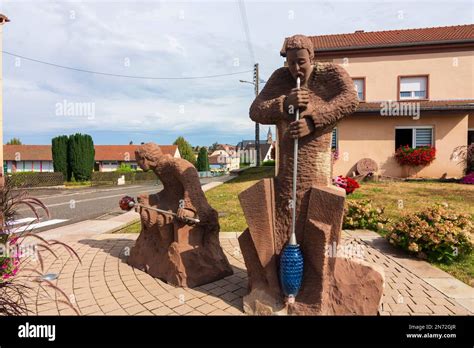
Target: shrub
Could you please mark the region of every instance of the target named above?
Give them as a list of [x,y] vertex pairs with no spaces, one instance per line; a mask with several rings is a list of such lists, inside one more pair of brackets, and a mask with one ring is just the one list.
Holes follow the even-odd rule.
[[64,177],[62,172],[18,172],[7,175],[6,180],[12,187],[21,188],[35,187],[50,186],[58,186],[64,184]]
[[385,229],[385,225],[391,221],[383,216],[385,208],[373,206],[371,200],[363,200],[361,201],[347,201],[344,213],[343,224],[343,229],[367,229],[375,231],[382,231]]
[[275,160],[266,160],[268,161],[264,161],[262,164],[262,166],[275,166]]
[[127,173],[132,172],[134,171],[129,164],[123,163],[122,162],[118,168],[117,167],[117,172],[123,173]]
[[436,153],[436,149],[431,146],[425,146],[413,148],[406,145],[398,148],[395,154],[396,159],[400,165],[407,165],[412,166],[427,165],[432,162],[435,158]]
[[460,182],[463,184],[474,184],[474,172],[471,173],[463,177]]
[[145,181],[153,181],[158,182],[158,178],[153,171],[148,171],[146,172],[140,171],[124,172],[116,171],[110,172],[93,172],[91,178],[91,185],[95,186],[100,185],[117,185],[118,179],[124,175],[126,184]]
[[461,159],[460,160],[459,164],[463,166],[463,171],[465,175],[467,175],[473,172],[474,172],[474,143],[473,143],[469,145],[459,146],[454,149],[453,156],[456,154],[458,155],[454,157],[458,157]]
[[449,263],[455,259],[467,255],[472,251],[473,245],[471,240],[474,226],[469,215],[454,212],[445,207],[440,205],[436,205],[425,209],[419,212],[408,215],[398,222],[389,228],[389,233],[386,235],[390,243],[410,252],[421,258],[444,263]]
[[350,194],[354,192],[356,189],[360,187],[360,186],[357,181],[349,177],[345,177],[341,175],[333,179],[333,185],[340,187],[345,189],[346,193],[346,194]]
[[53,162],[54,171],[63,173],[65,180],[71,180],[71,175],[68,156],[68,136],[62,135],[63,136],[58,136],[52,139],[52,148],[51,146]]
[[205,147],[201,147],[199,150],[196,166],[197,170],[202,172],[206,172],[210,169],[209,165],[208,152],[206,148]]
[[76,181],[86,181],[91,179],[91,175],[94,167],[94,159],[95,153],[93,141],[91,135],[77,133],[69,136],[68,143],[68,156],[70,169]]

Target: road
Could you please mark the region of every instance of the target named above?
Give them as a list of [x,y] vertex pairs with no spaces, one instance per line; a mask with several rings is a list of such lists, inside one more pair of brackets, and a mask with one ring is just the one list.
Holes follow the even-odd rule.
[[[120,209],[118,205],[120,198],[126,195],[134,197],[142,193],[154,193],[159,191],[163,188],[161,184],[151,183],[146,184],[106,187],[92,187],[73,189],[52,189],[30,190],[28,195],[40,199],[48,208],[52,217],[48,220],[42,212],[42,217],[40,222],[33,221],[34,214],[27,207],[23,207],[18,210],[19,214],[17,218],[18,224],[15,225],[15,229],[27,228],[27,224],[31,224],[28,229],[34,228],[35,233],[45,230],[85,220],[96,219],[105,219],[109,217],[123,213]],[[219,178],[201,178],[201,185],[211,182],[219,180]]]

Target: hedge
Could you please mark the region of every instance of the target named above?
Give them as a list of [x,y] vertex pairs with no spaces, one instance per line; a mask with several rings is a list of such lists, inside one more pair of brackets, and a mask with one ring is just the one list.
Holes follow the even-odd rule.
[[6,177],[6,181],[12,184],[13,187],[22,188],[36,187],[57,186],[64,185],[64,176],[62,172],[15,172],[17,173],[8,174]]
[[150,171],[146,172],[139,171],[135,172],[127,172],[114,171],[110,172],[92,172],[91,183],[93,185],[117,185],[117,180],[124,175],[126,184],[131,183],[150,181],[159,181],[157,177],[154,172]]

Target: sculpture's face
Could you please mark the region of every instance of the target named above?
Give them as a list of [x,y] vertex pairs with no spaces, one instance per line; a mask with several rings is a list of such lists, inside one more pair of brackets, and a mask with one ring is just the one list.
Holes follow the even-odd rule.
[[302,86],[307,82],[310,75],[312,71],[312,66],[309,52],[305,49],[294,49],[286,51],[287,57],[287,62],[289,70],[292,76],[296,80],[299,75],[301,81]]
[[138,157],[137,160],[137,164],[142,170],[146,171],[150,169],[149,162],[146,158],[142,157]]

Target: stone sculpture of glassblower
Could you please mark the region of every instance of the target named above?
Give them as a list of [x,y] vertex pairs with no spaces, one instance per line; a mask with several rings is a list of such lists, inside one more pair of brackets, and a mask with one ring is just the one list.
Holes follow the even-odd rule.
[[139,166],[144,170],[152,169],[163,185],[163,190],[155,194],[146,194],[139,196],[137,204],[131,197],[124,197],[120,202],[121,209],[130,210],[134,205],[141,216],[142,230],[128,258],[127,263],[169,283],[176,286],[187,287],[194,287],[216,281],[232,274],[232,269],[219,243],[219,230],[218,213],[209,205],[202,189],[196,169],[189,161],[163,154],[159,146],[153,143],[147,143],[138,148],[135,155]]
[[[315,63],[313,46],[310,38],[300,35],[296,35],[285,40],[282,53],[286,55],[287,65],[275,71],[250,107],[250,119],[263,124],[276,124],[279,150],[278,173],[274,179],[264,179],[240,194],[239,198],[247,221],[248,227],[238,239],[249,275],[249,293],[244,298],[244,309],[248,314],[376,314],[383,291],[383,274],[371,265],[352,259],[327,255],[327,247],[339,243],[344,209],[345,191],[332,186],[331,137],[332,130],[338,121],[356,110],[358,102],[352,79],[341,66],[330,63]],[[289,244],[299,245],[304,259],[303,273],[299,290],[287,286],[280,271],[285,272],[287,257],[282,257],[282,250]],[[296,239],[289,243],[293,227]],[[302,86],[296,85],[298,79]]]

